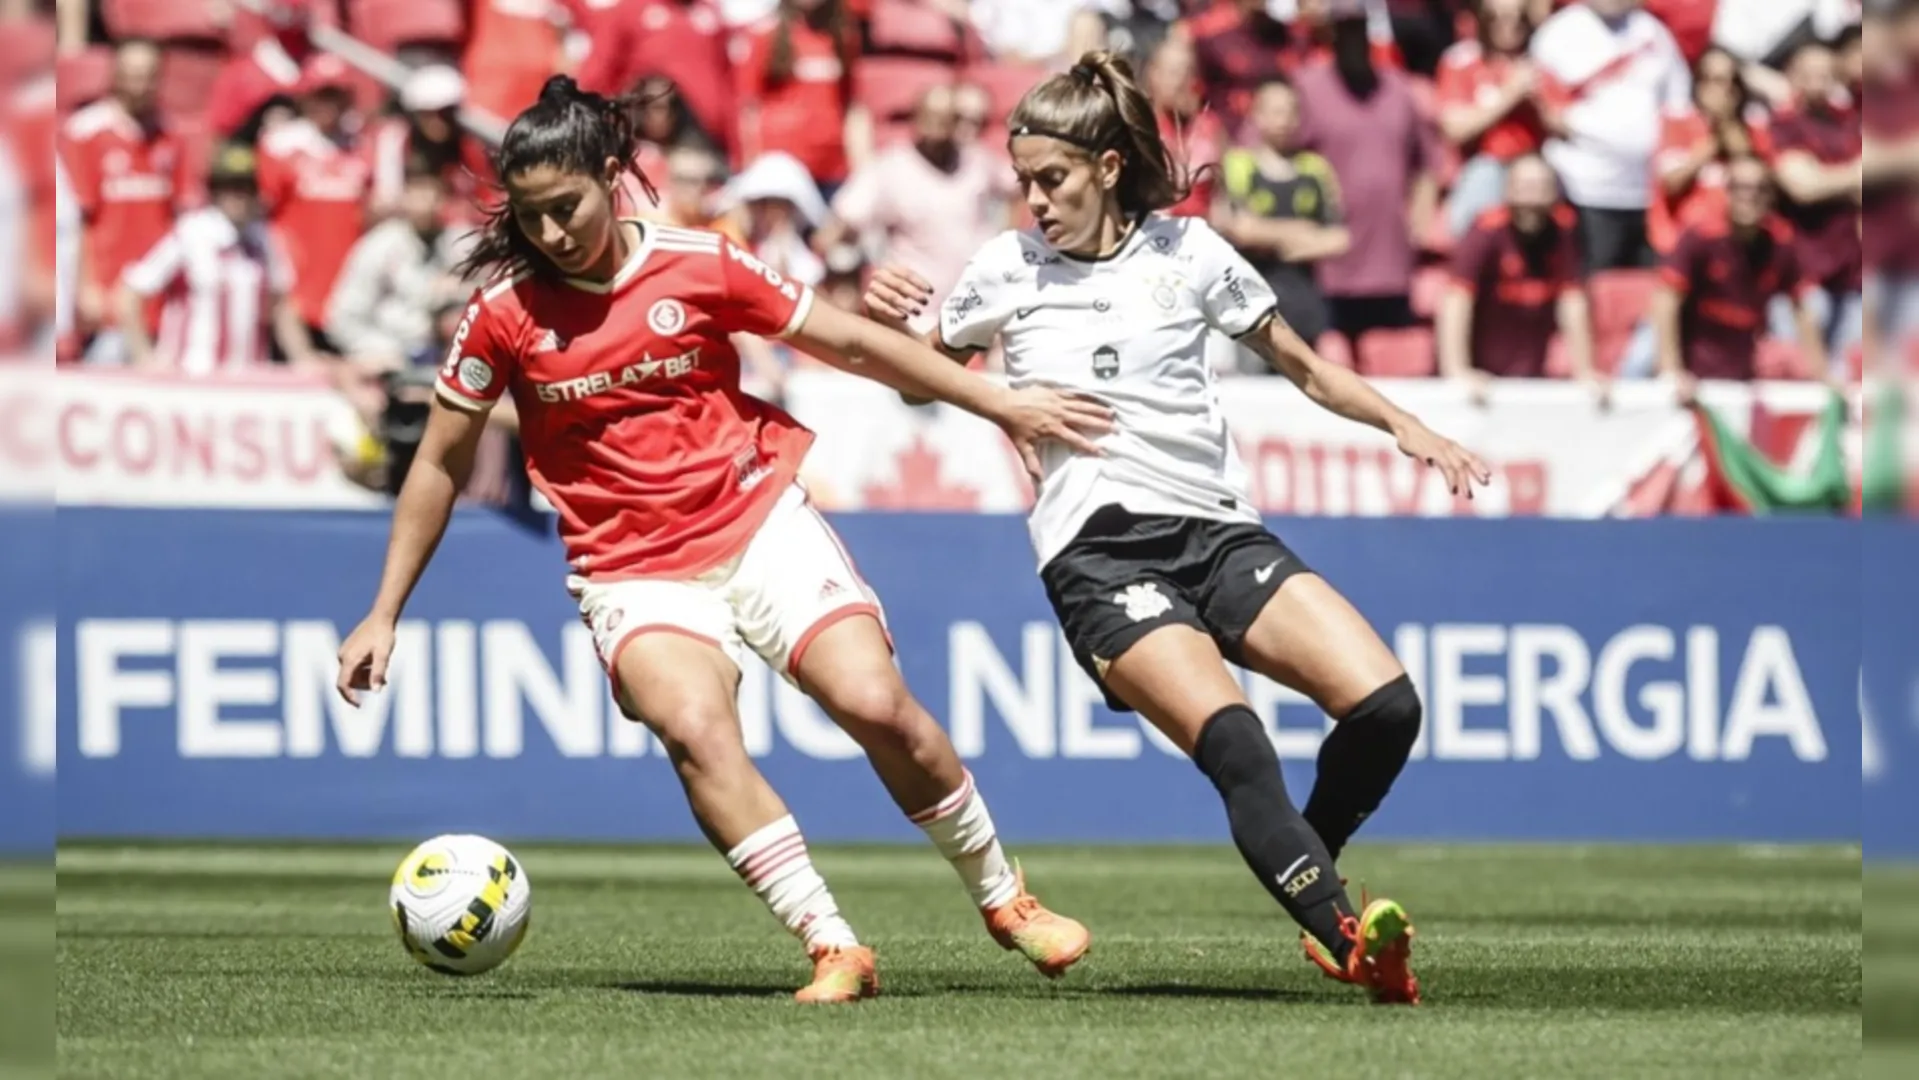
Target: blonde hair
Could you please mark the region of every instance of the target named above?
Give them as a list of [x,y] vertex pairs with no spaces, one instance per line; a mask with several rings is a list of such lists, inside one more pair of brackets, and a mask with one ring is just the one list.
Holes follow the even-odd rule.
[[1029,135],[1053,137],[1095,157],[1111,149],[1122,157],[1116,193],[1122,211],[1130,217],[1169,207],[1187,198],[1194,180],[1161,137],[1154,108],[1135,78],[1132,67],[1123,56],[1106,50],[1085,53],[1069,72],[1049,78],[1026,92],[1007,121],[1012,136]]

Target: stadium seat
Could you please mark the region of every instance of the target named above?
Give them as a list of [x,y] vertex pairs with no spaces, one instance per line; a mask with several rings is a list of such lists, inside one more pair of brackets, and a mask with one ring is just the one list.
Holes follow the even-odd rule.
[[1027,90],[1045,78],[1048,73],[1045,68],[1027,65],[989,63],[968,66],[963,73],[963,81],[977,85],[986,90],[990,98],[989,115],[1002,122],[1009,116]]
[[56,79],[58,90],[58,107],[62,115],[66,115],[104,96],[110,90],[112,79],[113,57],[111,48],[96,46],[71,55],[60,57],[56,64]]
[[466,18],[462,0],[344,0],[346,28],[350,34],[390,54],[404,46],[427,45],[454,46],[463,41],[466,34]]
[[164,42],[174,40],[222,40],[225,30],[215,16],[216,5],[209,3],[192,3],[179,0],[101,0],[101,16],[110,35],[115,39],[142,37]]
[[1589,283],[1589,290],[1595,339],[1596,363],[1603,372],[1615,372],[1638,326],[1649,310],[1651,299],[1658,287],[1658,272],[1649,270],[1612,270],[1594,274]]
[[941,12],[917,0],[876,0],[868,24],[868,41],[872,54],[913,56],[957,62],[965,55],[965,35],[961,26]]
[[1336,366],[1351,370],[1356,366],[1352,344],[1343,334],[1335,331],[1327,331],[1318,338],[1314,345],[1316,350],[1322,359]]
[[1414,378],[1431,377],[1437,373],[1435,335],[1430,328],[1416,327],[1396,330],[1376,330],[1362,336],[1357,344],[1356,355],[1358,372],[1369,377]]
[[855,70],[855,100],[866,108],[878,125],[884,125],[909,119],[926,90],[937,85],[952,85],[956,80],[957,69],[951,65],[937,61],[882,56],[862,58]]

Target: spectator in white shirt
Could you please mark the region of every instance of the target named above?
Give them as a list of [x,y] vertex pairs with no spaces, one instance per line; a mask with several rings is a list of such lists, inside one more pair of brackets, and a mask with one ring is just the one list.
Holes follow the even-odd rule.
[[1658,145],[1663,115],[1690,107],[1691,77],[1682,53],[1666,26],[1641,8],[1641,0],[1583,0],[1551,17],[1535,34],[1531,51],[1544,79],[1548,126],[1557,132],[1544,149],[1579,214],[1589,271],[1644,265],[1647,260],[1646,213],[1650,199],[1651,163]]
[[443,307],[447,298],[464,296],[466,288],[453,271],[465,252],[467,232],[448,228],[445,222],[446,182],[429,161],[417,157],[408,165],[395,216],[374,227],[353,246],[329,299],[326,334],[353,363],[387,371],[416,361],[435,344],[433,312]]

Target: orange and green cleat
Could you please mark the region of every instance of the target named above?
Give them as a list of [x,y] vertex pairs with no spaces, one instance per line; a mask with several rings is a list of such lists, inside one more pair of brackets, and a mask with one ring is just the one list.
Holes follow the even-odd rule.
[[1344,967],[1338,963],[1324,946],[1304,932],[1301,939],[1307,958],[1333,979],[1365,987],[1376,1003],[1417,1005],[1420,1001],[1419,983],[1410,968],[1411,940],[1415,932],[1407,912],[1394,900],[1369,900],[1360,916],[1342,919],[1341,932],[1355,944]]
[[1003,949],[1020,951],[1044,976],[1059,978],[1088,952],[1091,942],[1090,933],[1081,923],[1050,911],[1025,889],[1023,871],[1015,864],[1017,895],[1005,904],[982,911],[989,933]]
[[815,965],[813,982],[795,993],[796,1002],[809,1004],[845,1004],[876,996],[880,991],[873,949],[863,946],[824,946],[810,950],[809,954]]

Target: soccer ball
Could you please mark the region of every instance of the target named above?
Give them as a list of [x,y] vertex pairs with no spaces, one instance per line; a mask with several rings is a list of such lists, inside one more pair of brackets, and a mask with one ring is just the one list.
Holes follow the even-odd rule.
[[427,968],[445,975],[462,976],[482,974],[504,963],[521,944],[530,923],[530,884],[523,867],[503,846],[477,835],[444,835],[422,843],[405,858],[393,877],[390,893],[390,910],[396,931],[409,955]]

